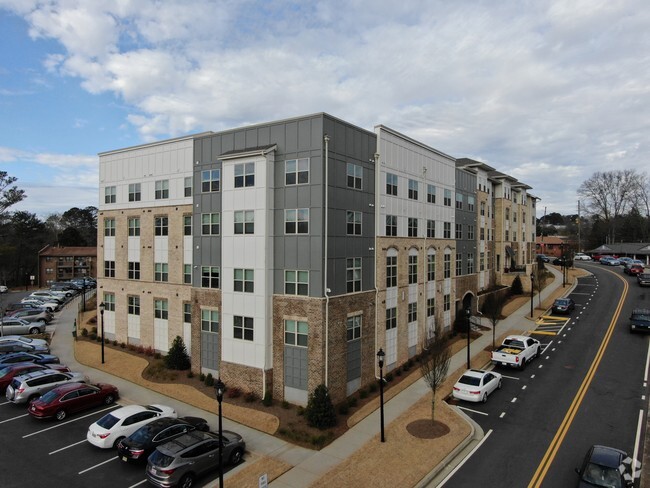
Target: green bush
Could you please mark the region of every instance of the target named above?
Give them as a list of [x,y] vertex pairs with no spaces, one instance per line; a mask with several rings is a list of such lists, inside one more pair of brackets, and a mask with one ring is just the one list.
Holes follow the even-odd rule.
[[339,415],[347,415],[349,411],[349,406],[347,402],[344,402],[338,406],[338,411]]
[[189,378],[193,378],[194,376],[194,372],[193,374],[192,370],[189,370],[187,374],[188,379]]
[[206,377],[207,376],[203,373],[200,373],[199,378],[200,381],[203,382],[205,381]]
[[183,340],[180,336],[176,336],[167,354],[164,359],[165,365],[167,368],[175,370],[185,370],[190,368],[191,364],[190,358]]
[[122,342],[120,344],[120,348],[125,349],[126,347],[126,343]]
[[388,372],[384,377],[386,381],[386,382],[390,382],[394,380],[393,374],[392,372]]
[[211,373],[208,373],[206,377],[205,376],[205,381],[204,381],[206,386],[210,387],[214,386],[214,379]]
[[376,384],[373,380],[368,386],[369,392],[371,393],[375,393],[373,392],[377,391],[378,387],[377,382]]
[[88,333],[88,338],[91,340],[96,340],[97,336],[97,334],[93,332],[92,331],[89,335]]
[[88,335],[88,330],[85,328],[84,327],[81,331],[81,335],[84,337],[87,337]]
[[273,402],[272,399],[272,395],[270,391],[267,391],[264,396],[263,400],[262,401],[263,405],[267,407],[271,406]]
[[347,398],[347,403],[350,408],[354,408],[358,404],[358,400],[357,397],[353,396],[351,396]]
[[291,408],[291,404],[288,401],[284,400],[283,400],[281,404],[282,408],[285,409],[289,409]]
[[252,391],[248,391],[244,396],[244,400],[249,403],[252,403],[258,400],[258,397],[256,393]]
[[363,399],[367,398],[368,394],[368,393],[365,389],[361,389],[360,391],[359,389],[359,396],[362,400]]
[[518,274],[513,281],[510,290],[510,294],[514,296],[515,296],[523,294],[523,286],[520,278]]
[[310,394],[307,407],[305,413],[308,423],[312,426],[321,429],[325,429],[336,425],[336,412],[329,395],[328,389],[323,383],[315,388],[314,393]]

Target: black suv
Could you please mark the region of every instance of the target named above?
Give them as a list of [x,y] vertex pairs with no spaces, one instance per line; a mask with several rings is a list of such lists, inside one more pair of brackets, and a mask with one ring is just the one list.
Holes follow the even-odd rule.
[[646,309],[634,309],[630,317],[630,328],[631,332],[642,331],[650,331],[650,310]]

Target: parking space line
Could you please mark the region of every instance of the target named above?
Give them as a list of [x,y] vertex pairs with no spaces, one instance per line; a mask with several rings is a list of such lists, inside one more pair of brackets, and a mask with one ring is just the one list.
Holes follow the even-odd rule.
[[21,418],[22,418],[29,415],[29,413],[21,415],[20,415],[16,417],[11,418],[1,421],[0,420],[0,424],[11,421]]
[[105,412],[103,411],[114,409],[119,407],[117,406],[110,406],[110,407],[79,417],[63,422],[57,424],[47,428],[28,434],[24,435],[23,438],[27,438],[31,436],[57,428],[68,424],[94,415],[98,413]]
[[62,451],[75,446],[83,443],[88,441],[85,439],[83,439],[83,440],[67,446],[56,450],[49,453],[47,454],[50,455],[55,454]]
[[145,479],[135,484],[130,486],[129,488],[133,488],[143,484],[147,482],[147,481],[146,477]]
[[102,466],[103,465],[115,460],[119,459],[118,455],[113,457],[101,463],[95,465],[82,471],[78,472],[79,475],[83,474],[89,471]]
[[457,408],[470,412],[487,416],[490,414],[484,412],[478,411],[457,405]]

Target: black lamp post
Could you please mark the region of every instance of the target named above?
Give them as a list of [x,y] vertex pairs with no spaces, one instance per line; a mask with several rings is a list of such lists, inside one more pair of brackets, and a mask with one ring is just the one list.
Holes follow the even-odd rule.
[[383,378],[383,369],[385,353],[381,347],[377,353],[378,363],[380,375],[379,379],[380,399],[380,420],[381,442],[385,442],[384,423],[384,399],[383,395],[384,391]]
[[533,307],[534,291],[534,274],[535,273],[531,272],[530,277],[531,282],[530,301],[530,316],[532,319],[533,315],[533,311],[534,305]]
[[470,350],[470,343],[471,321],[471,307],[466,307],[465,312],[467,320],[467,369],[471,369]]
[[101,302],[99,306],[100,310],[100,316],[101,338],[101,362],[103,365],[105,361],[104,348],[105,341],[104,336],[104,321],[103,317],[104,317],[105,306],[104,302]]
[[219,471],[219,487],[223,488],[223,468],[222,459],[223,443],[222,434],[223,430],[222,425],[222,405],[223,397],[225,390],[225,385],[219,377],[215,385],[216,392],[216,396],[218,403],[218,422],[219,444],[219,459],[218,463]]
[[566,283],[566,278],[565,274],[566,268],[566,262],[564,252],[564,243],[562,243],[561,245],[560,243],[561,253],[561,263],[563,279],[563,283],[562,284],[563,288],[565,287]]
[[83,299],[82,297],[83,303],[83,312],[86,312],[86,286],[85,281],[82,287]]

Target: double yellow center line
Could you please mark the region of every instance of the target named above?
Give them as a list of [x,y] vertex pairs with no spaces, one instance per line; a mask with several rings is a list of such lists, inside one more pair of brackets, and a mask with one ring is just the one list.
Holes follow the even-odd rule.
[[543,457],[527,488],[536,488],[540,487],[554,459],[557,454],[590,385],[614,331],[616,323],[620,314],[627,295],[629,286],[627,281],[615,274],[624,284],[624,289],[604,338],[592,363],[581,385],[549,447]]

